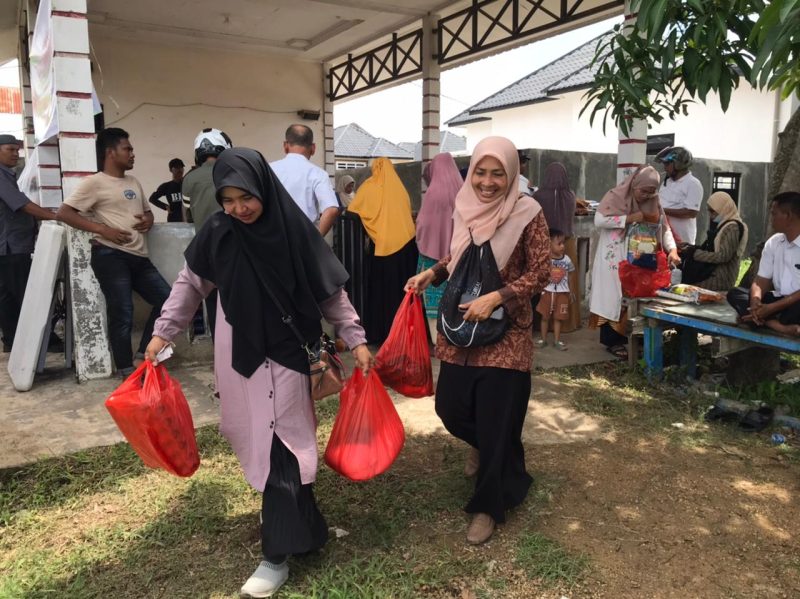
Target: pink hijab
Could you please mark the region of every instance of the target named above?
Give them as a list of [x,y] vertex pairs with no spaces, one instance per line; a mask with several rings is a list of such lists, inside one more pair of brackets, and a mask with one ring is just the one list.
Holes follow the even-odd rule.
[[[473,152],[465,182],[456,196],[454,216],[454,227],[451,245],[451,260],[447,268],[452,272],[471,241],[470,232],[476,245],[481,245],[489,240],[499,271],[505,267],[524,229],[541,210],[540,205],[531,197],[519,194],[517,182],[520,172],[517,150],[511,141],[503,137],[493,136],[484,139],[478,143]],[[498,160],[504,168],[509,185],[505,197],[491,202],[483,202],[476,193],[471,183],[472,176],[477,164],[486,156],[491,156]]]
[[652,166],[645,166],[640,168],[615,187],[606,192],[598,207],[598,211],[604,216],[621,216],[641,211],[646,214],[651,214],[661,209],[656,198],[637,205],[632,190],[644,187],[654,187],[658,189],[660,178],[658,171]]
[[464,183],[451,153],[440,153],[424,169],[428,175],[428,184],[416,222],[416,239],[419,252],[423,255],[438,261],[448,255],[453,231],[453,213],[456,195]]

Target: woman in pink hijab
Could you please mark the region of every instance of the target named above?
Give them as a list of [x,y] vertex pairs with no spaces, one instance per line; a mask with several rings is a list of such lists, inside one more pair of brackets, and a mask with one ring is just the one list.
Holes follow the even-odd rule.
[[[427,186],[416,221],[416,239],[419,255],[417,272],[421,272],[433,266],[440,260],[448,255],[453,228],[453,214],[456,195],[464,184],[451,153],[440,153],[425,168],[424,176]],[[436,318],[439,304],[444,291],[445,285],[430,287],[424,291],[424,302],[428,318]]]
[[660,245],[668,253],[670,264],[678,264],[680,260],[672,233],[660,204],[657,192],[660,180],[658,172],[651,166],[645,166],[630,175],[621,183],[607,192],[599,204],[595,217],[595,225],[600,231],[599,239],[591,275],[590,328],[600,328],[600,339],[610,352],[621,358],[627,358],[626,314],[622,307],[622,291],[618,268],[619,263],[626,259],[624,243],[627,225],[644,221],[662,223]]
[[473,516],[467,532],[467,542],[481,544],[491,537],[497,523],[504,523],[506,511],[518,505],[525,499],[532,481],[526,470],[521,435],[531,389],[531,359],[533,352],[531,295],[540,292],[548,281],[550,268],[548,228],[540,206],[534,199],[518,192],[519,161],[516,148],[507,138],[489,136],[475,147],[465,182],[456,196],[449,256],[409,280],[406,288],[421,293],[430,285],[443,283],[455,269],[471,242],[478,246],[489,244],[496,261],[503,287],[460,306],[465,321],[479,322],[487,319],[498,307],[503,306],[511,325],[499,342],[478,347],[464,348],[451,345],[444,335],[438,335],[436,353],[441,363],[436,395],[436,410],[449,432],[472,446],[465,468],[466,476],[476,476],[474,494],[464,509]]

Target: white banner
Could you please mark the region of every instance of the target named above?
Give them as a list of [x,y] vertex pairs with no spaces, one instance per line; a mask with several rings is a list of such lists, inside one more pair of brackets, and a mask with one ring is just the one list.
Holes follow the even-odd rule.
[[53,60],[54,51],[52,29],[51,6],[51,0],[41,0],[38,11],[30,48],[31,86],[35,140],[36,146],[57,134],[59,130],[57,116],[57,106]]

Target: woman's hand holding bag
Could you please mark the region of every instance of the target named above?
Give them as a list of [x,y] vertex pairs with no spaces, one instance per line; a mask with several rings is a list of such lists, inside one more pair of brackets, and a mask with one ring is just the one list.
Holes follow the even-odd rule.
[[427,322],[419,296],[409,289],[396,314],[388,336],[375,357],[376,369],[383,383],[405,396],[419,398],[433,395],[433,380],[427,330]]
[[355,370],[341,392],[339,409],[324,455],[325,461],[333,470],[353,481],[363,481],[375,477],[389,468],[399,454],[404,444],[405,436],[403,425],[389,396],[374,369],[365,375],[360,368]]
[[105,406],[130,445],[146,465],[152,468],[161,468],[177,476],[188,477],[196,471],[200,462],[191,412],[179,383],[170,377],[163,365],[154,366],[152,361],[146,360],[106,399]]

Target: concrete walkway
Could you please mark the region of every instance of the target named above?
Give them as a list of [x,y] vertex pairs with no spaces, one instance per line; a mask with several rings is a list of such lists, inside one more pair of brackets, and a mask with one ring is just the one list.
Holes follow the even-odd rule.
[[[0,469],[18,466],[45,458],[67,454],[83,449],[117,443],[123,439],[104,406],[104,400],[120,384],[118,379],[99,380],[77,385],[73,372],[53,367],[35,378],[32,390],[24,393],[15,391],[7,373],[8,354],[0,354]],[[538,350],[534,358],[535,367],[531,400],[524,435],[526,443],[545,444],[585,441],[605,435],[602,420],[576,412],[568,407],[565,396],[569,391],[539,370],[608,360],[610,356],[596,342],[598,332],[581,329],[564,337],[570,350],[562,352],[549,347]],[[207,350],[204,359],[193,362],[181,360],[179,355],[168,364],[171,375],[180,381],[191,408],[196,427],[218,422],[218,402],[212,395],[213,373]],[[435,412],[432,398],[411,399],[393,394],[398,410],[410,434],[445,433]],[[434,360],[434,376],[438,375],[438,362]]]

